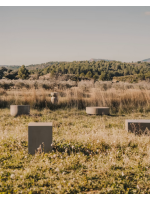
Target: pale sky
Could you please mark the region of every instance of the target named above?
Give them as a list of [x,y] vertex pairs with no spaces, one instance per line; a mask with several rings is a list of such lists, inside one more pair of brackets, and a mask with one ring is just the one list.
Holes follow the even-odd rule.
[[118,61],[128,62],[137,61],[150,58],[150,7],[145,7],[0,7],[0,65],[21,65],[38,64],[53,61],[69,61],[88,60],[92,58],[101,59],[120,60]]

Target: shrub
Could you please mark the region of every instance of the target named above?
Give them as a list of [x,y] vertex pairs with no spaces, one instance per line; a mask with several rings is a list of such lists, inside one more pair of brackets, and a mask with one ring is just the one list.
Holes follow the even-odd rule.
[[26,69],[24,65],[23,65],[19,68],[18,73],[19,78],[23,79],[27,79],[29,77],[29,73],[27,69]]

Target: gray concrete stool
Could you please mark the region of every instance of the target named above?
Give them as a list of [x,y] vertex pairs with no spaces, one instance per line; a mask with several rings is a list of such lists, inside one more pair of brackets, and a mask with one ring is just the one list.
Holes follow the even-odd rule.
[[30,113],[30,106],[28,105],[10,105],[10,113],[13,117],[14,116],[25,114],[29,115]]
[[28,153],[33,155],[36,151],[47,153],[51,151],[52,149],[52,123],[50,122],[33,122],[28,124]]
[[125,130],[129,132],[132,132],[137,134],[141,133],[140,134],[146,130],[146,129],[150,130],[150,120],[145,120],[139,119],[141,120],[137,120],[127,119],[129,120],[125,120]]
[[109,115],[110,113],[109,111],[109,107],[86,107],[86,113],[88,114],[101,115]]

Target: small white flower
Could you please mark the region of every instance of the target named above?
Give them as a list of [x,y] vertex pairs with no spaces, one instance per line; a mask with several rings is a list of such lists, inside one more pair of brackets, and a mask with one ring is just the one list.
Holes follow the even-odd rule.
[[15,177],[14,173],[13,175],[12,173],[10,177],[12,178],[10,179],[12,179],[16,178]]
[[137,189],[141,189],[140,188],[137,184]]
[[59,172],[59,168],[55,168],[57,169],[54,171]]
[[60,185],[58,187],[61,191],[61,185]]
[[122,171],[122,176],[124,176],[124,173]]
[[137,184],[137,188],[139,191],[140,188]]

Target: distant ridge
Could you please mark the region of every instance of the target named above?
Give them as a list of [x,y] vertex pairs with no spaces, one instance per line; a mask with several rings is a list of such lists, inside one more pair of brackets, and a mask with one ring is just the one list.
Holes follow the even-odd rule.
[[16,70],[20,68],[22,66],[18,65],[0,65],[0,69],[1,67],[5,67],[9,69]]
[[147,59],[143,60],[141,61],[143,62],[150,62],[150,58]]
[[91,62],[95,61],[95,62],[104,60],[105,61],[113,61],[115,60],[102,59],[96,59],[92,58],[88,61]]

